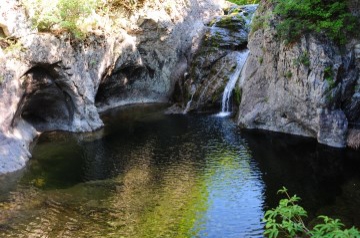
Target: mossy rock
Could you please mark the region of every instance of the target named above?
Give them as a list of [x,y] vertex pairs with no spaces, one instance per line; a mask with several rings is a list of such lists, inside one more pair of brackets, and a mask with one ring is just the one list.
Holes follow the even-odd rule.
[[239,87],[235,87],[233,91],[233,99],[236,105],[239,106],[240,106],[242,95],[242,89]]
[[246,22],[241,15],[235,13],[235,14],[228,15],[223,17],[214,24],[214,26],[228,29],[232,31],[236,31],[240,29],[244,29],[246,26]]
[[248,35],[245,29],[240,28],[236,31],[233,31],[226,28],[215,27],[213,28],[212,28],[207,36],[204,40],[205,45],[209,47],[221,48],[226,49],[239,49],[244,47],[247,43],[248,39]]

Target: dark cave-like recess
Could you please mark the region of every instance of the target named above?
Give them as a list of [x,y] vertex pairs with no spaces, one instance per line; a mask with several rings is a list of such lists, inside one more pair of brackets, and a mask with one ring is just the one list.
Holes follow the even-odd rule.
[[32,124],[38,131],[55,130],[68,129],[73,120],[74,108],[72,100],[65,87],[60,85],[57,81],[59,76],[52,72],[51,68],[39,67],[33,67],[30,71],[28,71],[24,77],[24,81],[23,85],[25,92],[21,100],[18,108],[17,117],[20,117]]

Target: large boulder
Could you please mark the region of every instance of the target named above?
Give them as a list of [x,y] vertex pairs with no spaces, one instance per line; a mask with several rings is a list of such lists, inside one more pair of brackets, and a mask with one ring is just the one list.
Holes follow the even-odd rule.
[[[360,79],[359,75],[360,65],[357,59],[359,41],[350,39],[346,47],[340,48],[333,42],[317,35],[304,35],[296,43],[288,44],[279,41],[275,27],[278,20],[273,17],[268,20],[268,27],[260,27],[254,30],[250,36],[248,46],[250,50],[250,54],[244,69],[244,73],[240,85],[242,89],[242,97],[237,121],[240,126],[246,128],[256,128],[317,138],[320,143],[336,147],[345,147],[348,128],[356,126],[359,122],[360,115],[359,104],[359,87]],[[257,15],[270,15],[271,8],[267,9],[261,8]]]

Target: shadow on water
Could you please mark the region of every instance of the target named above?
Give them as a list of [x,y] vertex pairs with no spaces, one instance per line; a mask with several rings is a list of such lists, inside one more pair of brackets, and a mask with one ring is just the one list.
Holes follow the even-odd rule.
[[166,115],[162,114],[163,105],[126,107],[102,116],[106,128],[94,133],[74,134],[55,132],[43,134],[33,152],[33,158],[21,176],[15,176],[0,192],[0,237],[35,236],[64,237],[262,237],[263,225],[260,221],[264,210],[276,205],[280,197],[275,194],[282,185],[303,198],[302,205],[310,211],[310,219],[319,214],[336,215],[350,225],[359,225],[359,169],[358,152],[332,149],[318,145],[314,140],[269,133],[238,130],[230,119],[208,115]]
[[276,133],[257,131],[242,130],[242,136],[245,138],[254,159],[257,163],[262,175],[262,179],[266,185],[265,194],[265,204],[267,204],[267,208],[276,206],[281,196],[275,195],[277,190],[283,186],[287,187],[292,194],[296,194],[302,198],[301,204],[309,211],[309,220],[319,215],[326,215],[339,218],[349,226],[355,225],[360,228],[360,184],[360,152],[347,149],[340,149],[328,147],[317,143],[314,139],[292,136]]

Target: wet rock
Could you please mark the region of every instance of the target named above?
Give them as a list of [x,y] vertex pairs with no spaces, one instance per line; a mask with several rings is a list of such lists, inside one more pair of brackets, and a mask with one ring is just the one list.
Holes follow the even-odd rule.
[[210,47],[228,49],[240,49],[245,47],[247,43],[247,35],[248,35],[246,31],[241,29],[241,27],[239,30],[235,31],[224,28],[216,27],[212,27],[207,34],[204,43]]
[[354,55],[356,60],[360,60],[360,44],[358,44],[354,46]]
[[184,113],[184,109],[180,106],[176,104],[173,105],[166,109],[164,113],[168,115],[173,114],[182,114]]
[[360,0],[350,0],[345,2],[348,4],[349,8],[349,9],[353,15],[360,17]]
[[319,143],[320,143],[335,147],[339,147],[341,148],[346,146],[346,140],[348,125],[347,118],[342,110],[335,110],[331,111],[323,110],[319,114],[319,129],[317,137]]
[[360,146],[360,130],[358,129],[349,129],[347,139],[347,145],[351,148],[358,149]]
[[183,107],[186,112],[194,110],[200,111],[217,108],[218,111],[221,107],[221,101],[223,92],[226,85],[234,71],[238,63],[238,58],[242,51],[246,50],[249,30],[249,26],[252,15],[255,12],[257,5],[242,6],[232,5],[225,11],[229,14],[223,16],[214,18],[207,29],[204,37],[201,42],[200,46],[193,58],[190,66],[189,75],[183,82],[178,85],[182,85],[183,101]]

